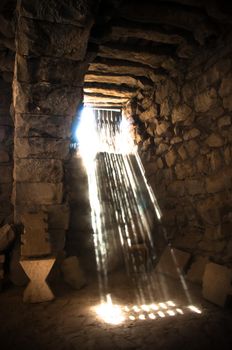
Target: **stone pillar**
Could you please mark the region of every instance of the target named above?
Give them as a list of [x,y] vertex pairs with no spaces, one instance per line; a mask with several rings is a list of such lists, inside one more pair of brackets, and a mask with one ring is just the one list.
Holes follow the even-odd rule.
[[11,222],[12,218],[9,217],[12,213],[11,197],[12,187],[12,178],[13,162],[12,158],[13,150],[13,121],[10,115],[10,108],[12,97],[12,91],[11,84],[4,81],[5,80],[0,79],[0,225],[1,227],[6,221]]
[[[48,214],[48,230],[51,246],[51,253],[55,254],[63,250],[64,244],[64,235],[68,225],[69,209],[63,182],[64,174],[64,163],[68,156],[72,121],[77,109],[78,104],[82,101],[82,88],[84,75],[88,65],[85,59],[86,50],[89,34],[92,24],[90,1],[42,1],[18,0],[17,10],[18,16],[16,39],[16,56],[13,89],[15,116],[14,186],[15,221],[20,222],[23,213],[31,213],[44,212]],[[41,251],[41,256],[45,252]]]

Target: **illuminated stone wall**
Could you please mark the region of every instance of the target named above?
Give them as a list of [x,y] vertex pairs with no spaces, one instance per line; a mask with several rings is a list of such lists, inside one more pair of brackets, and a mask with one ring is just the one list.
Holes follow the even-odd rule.
[[232,258],[232,147],[232,82],[231,37],[227,41],[219,43],[219,47],[215,50],[202,51],[187,68],[182,66],[170,77],[162,78],[154,87],[152,94],[134,99],[127,105],[126,112],[132,115],[135,121],[134,136],[139,146],[141,156],[146,169],[147,176],[155,192],[163,213],[163,223],[174,246],[198,254],[208,256],[218,262],[232,264]]
[[15,125],[14,176],[14,201],[16,217],[16,221],[20,223],[21,213],[43,211],[48,213],[48,229],[53,253],[62,250],[64,246],[64,234],[68,226],[69,209],[64,181],[64,175],[65,161],[68,160],[71,130],[71,124],[83,95],[82,90],[84,75],[88,65],[86,61],[86,49],[90,30],[93,23],[91,12],[91,1],[81,1],[74,5],[71,1],[52,2],[31,1],[23,0],[18,3],[18,16],[16,38],[16,59],[14,75],[13,90],[15,114]]

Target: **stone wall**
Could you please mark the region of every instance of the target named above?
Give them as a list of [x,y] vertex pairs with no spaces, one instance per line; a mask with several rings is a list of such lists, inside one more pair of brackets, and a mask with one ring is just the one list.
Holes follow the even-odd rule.
[[93,23],[91,12],[91,1],[80,1],[74,5],[72,1],[51,1],[47,2],[23,0],[18,2],[18,17],[16,39],[16,59],[14,75],[13,90],[15,114],[15,123],[14,180],[14,201],[16,217],[16,221],[20,223],[22,214],[26,212],[36,213],[42,211],[48,213],[48,230],[52,254],[62,250],[64,246],[64,234],[68,226],[69,210],[64,183],[64,166],[69,154],[69,149],[72,121],[83,95],[82,90],[84,75],[88,65],[86,58],[86,49],[90,30]]
[[154,190],[163,214],[162,222],[174,246],[193,253],[211,257],[215,261],[221,263],[232,264],[232,144],[232,78],[231,39],[223,48],[219,47],[198,54],[197,58],[187,67],[182,65],[179,70],[171,77],[162,78],[154,87],[153,91],[147,96],[142,95],[128,104],[126,108],[126,113],[132,115],[135,122],[134,136],[138,143],[140,152],[146,171],[147,176]]
[[11,84],[4,81],[5,80],[0,79],[0,226],[7,222],[12,222],[13,218],[12,214],[13,210],[11,203],[11,199],[13,172],[13,120],[10,114],[10,107],[12,100],[12,91]]

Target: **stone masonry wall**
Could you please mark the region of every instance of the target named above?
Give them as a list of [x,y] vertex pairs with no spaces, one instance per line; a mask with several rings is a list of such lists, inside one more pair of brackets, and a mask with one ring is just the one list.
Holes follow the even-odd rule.
[[17,222],[20,222],[22,213],[42,211],[48,213],[48,229],[52,252],[56,253],[64,248],[64,240],[65,231],[68,227],[69,211],[64,184],[64,163],[68,159],[71,130],[71,124],[79,103],[82,101],[82,90],[84,75],[88,65],[85,55],[90,29],[93,23],[91,12],[91,1],[79,1],[74,4],[72,1],[48,1],[48,2],[20,0],[17,8],[18,18],[16,38],[16,59],[14,77],[13,90],[15,113],[15,128],[14,177],[14,202]]
[[13,218],[12,214],[13,210],[11,203],[11,199],[13,176],[13,120],[10,114],[10,107],[12,100],[12,88],[10,83],[6,83],[4,80],[0,79],[0,226],[7,222],[12,222]]
[[155,86],[152,94],[130,102],[126,109],[127,114],[132,114],[135,121],[134,135],[139,145],[140,152],[146,171],[147,176],[154,190],[163,214],[162,221],[174,246],[198,255],[206,256],[217,262],[232,265],[232,143],[232,56],[231,39],[223,49],[219,47],[215,50],[203,52],[185,69],[181,69],[174,78],[165,77]]

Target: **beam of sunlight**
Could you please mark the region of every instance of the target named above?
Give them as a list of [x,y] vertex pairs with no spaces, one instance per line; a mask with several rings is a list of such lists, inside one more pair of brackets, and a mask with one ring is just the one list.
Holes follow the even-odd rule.
[[[171,314],[180,312],[170,309],[176,306],[170,299],[165,303],[153,303],[156,287],[153,276],[148,272],[157,258],[152,236],[152,232],[155,215],[160,222],[162,214],[154,193],[146,178],[144,168],[130,133],[130,124],[119,111],[95,109],[88,107],[83,110],[77,130],[77,135],[80,153],[87,171],[94,247],[96,260],[101,304],[99,308],[99,315],[113,314],[113,309],[116,313],[121,311],[123,315],[127,312],[138,320],[139,315],[145,315],[146,319],[150,318],[148,314],[167,318],[167,310],[171,310]],[[105,297],[109,294],[108,277],[112,254],[114,258],[121,257],[128,274],[132,279],[136,298],[134,308],[126,306],[124,310],[114,305]],[[178,267],[175,255],[171,248],[171,254],[182,284],[188,299],[188,304],[193,305],[185,280]],[[166,294],[164,298],[170,298]],[[145,301],[150,300],[149,305]]]
[[[80,153],[87,171],[92,224],[94,235],[94,244],[98,275],[100,295],[102,300],[107,293],[108,287],[109,250],[112,245],[109,241],[108,228],[111,220],[114,228],[113,243],[116,247],[118,237],[123,254],[126,268],[129,274],[144,273],[144,282],[149,285],[146,273],[146,265],[148,258],[148,250],[155,260],[153,241],[151,234],[153,220],[146,208],[146,196],[150,196],[151,204],[155,204],[155,198],[147,182],[142,165],[133,141],[129,134],[130,123],[117,111],[93,109],[86,107],[82,112],[80,122],[77,129],[77,135]],[[135,278],[135,282],[139,300],[144,299],[144,283]],[[152,299],[152,289],[147,288]],[[88,137],[85,136],[88,129]]]

